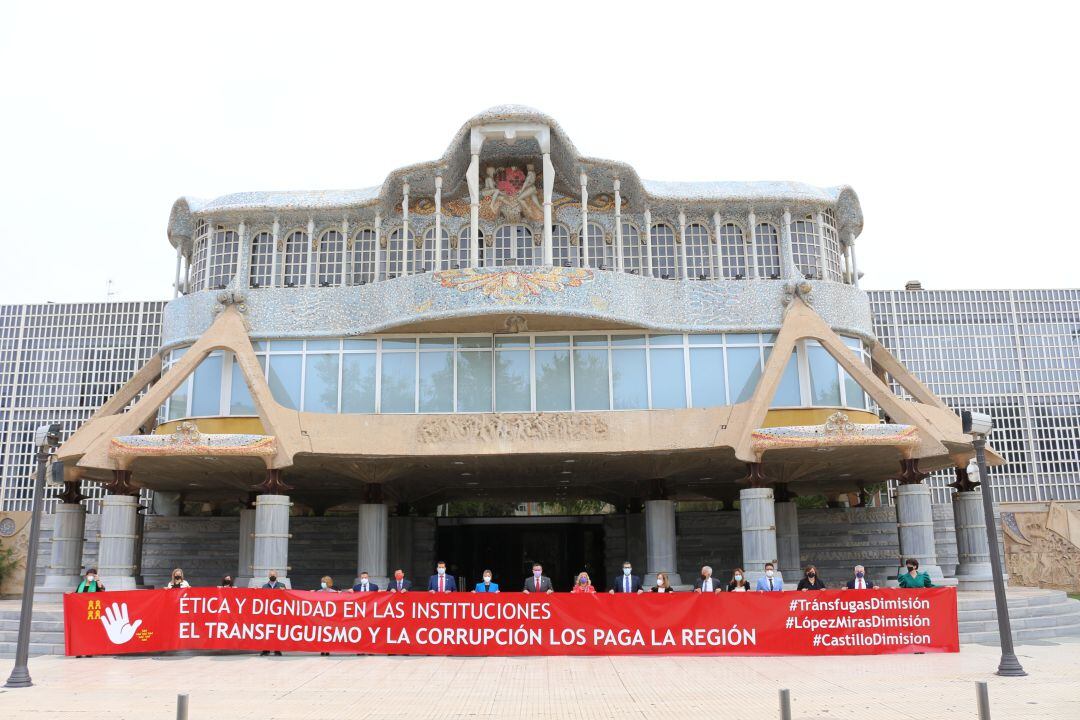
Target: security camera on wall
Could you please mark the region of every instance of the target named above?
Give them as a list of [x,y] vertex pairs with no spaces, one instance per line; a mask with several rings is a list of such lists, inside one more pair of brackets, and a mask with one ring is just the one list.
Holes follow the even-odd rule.
[[962,429],[965,434],[984,435],[988,435],[993,427],[993,418],[988,414],[965,410],[961,412],[962,424]]

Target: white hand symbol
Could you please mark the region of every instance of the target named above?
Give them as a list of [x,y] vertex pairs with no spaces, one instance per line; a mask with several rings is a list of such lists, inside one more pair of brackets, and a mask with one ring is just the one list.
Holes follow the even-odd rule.
[[138,628],[142,624],[142,620],[137,620],[132,625],[129,621],[128,607],[126,603],[120,604],[114,603],[105,610],[104,616],[100,618],[110,641],[115,644],[120,645],[129,641],[135,634]]

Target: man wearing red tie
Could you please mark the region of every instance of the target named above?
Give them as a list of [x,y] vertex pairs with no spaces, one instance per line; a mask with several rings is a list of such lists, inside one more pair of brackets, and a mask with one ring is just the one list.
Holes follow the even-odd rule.
[[523,590],[524,593],[553,593],[553,589],[550,578],[543,575],[542,566],[538,563],[534,563],[532,570],[533,572],[532,577],[525,579]]
[[447,593],[457,591],[456,582],[454,577],[446,574],[446,563],[440,560],[437,564],[436,574],[430,577],[429,582],[429,592]]

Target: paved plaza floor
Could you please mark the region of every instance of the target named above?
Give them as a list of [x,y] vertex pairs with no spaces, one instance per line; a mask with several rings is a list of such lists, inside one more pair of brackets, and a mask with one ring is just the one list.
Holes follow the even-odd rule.
[[[107,657],[79,659],[51,656],[30,659],[35,688],[0,691],[0,716],[12,718],[105,718],[109,720],[175,718],[176,693],[190,694],[190,719],[256,718],[266,720],[281,718],[613,718],[700,717],[702,712],[728,719],[779,718],[777,690],[785,687],[791,690],[793,718],[909,718],[921,720],[976,719],[975,681],[989,680],[993,719],[1075,720],[1080,717],[1080,638],[1064,638],[1060,641],[1018,646],[1018,655],[1030,676],[1023,678],[998,678],[992,674],[1000,653],[995,646],[965,645],[959,654],[868,656],[837,658],[783,657],[740,658],[634,657],[561,658],[474,658],[287,655],[281,658],[252,655],[182,655],[159,657]],[[5,676],[12,660],[2,660]]]

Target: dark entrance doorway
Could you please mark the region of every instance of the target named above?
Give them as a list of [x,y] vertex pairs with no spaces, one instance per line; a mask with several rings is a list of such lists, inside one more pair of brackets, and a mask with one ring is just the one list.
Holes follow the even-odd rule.
[[506,591],[520,591],[533,563],[540,562],[557,591],[569,591],[577,573],[585,569],[599,591],[605,589],[603,526],[599,517],[581,517],[465,518],[438,518],[437,557],[446,561],[450,572],[464,578],[462,589],[471,590],[481,580],[484,568],[492,570],[494,579]]

